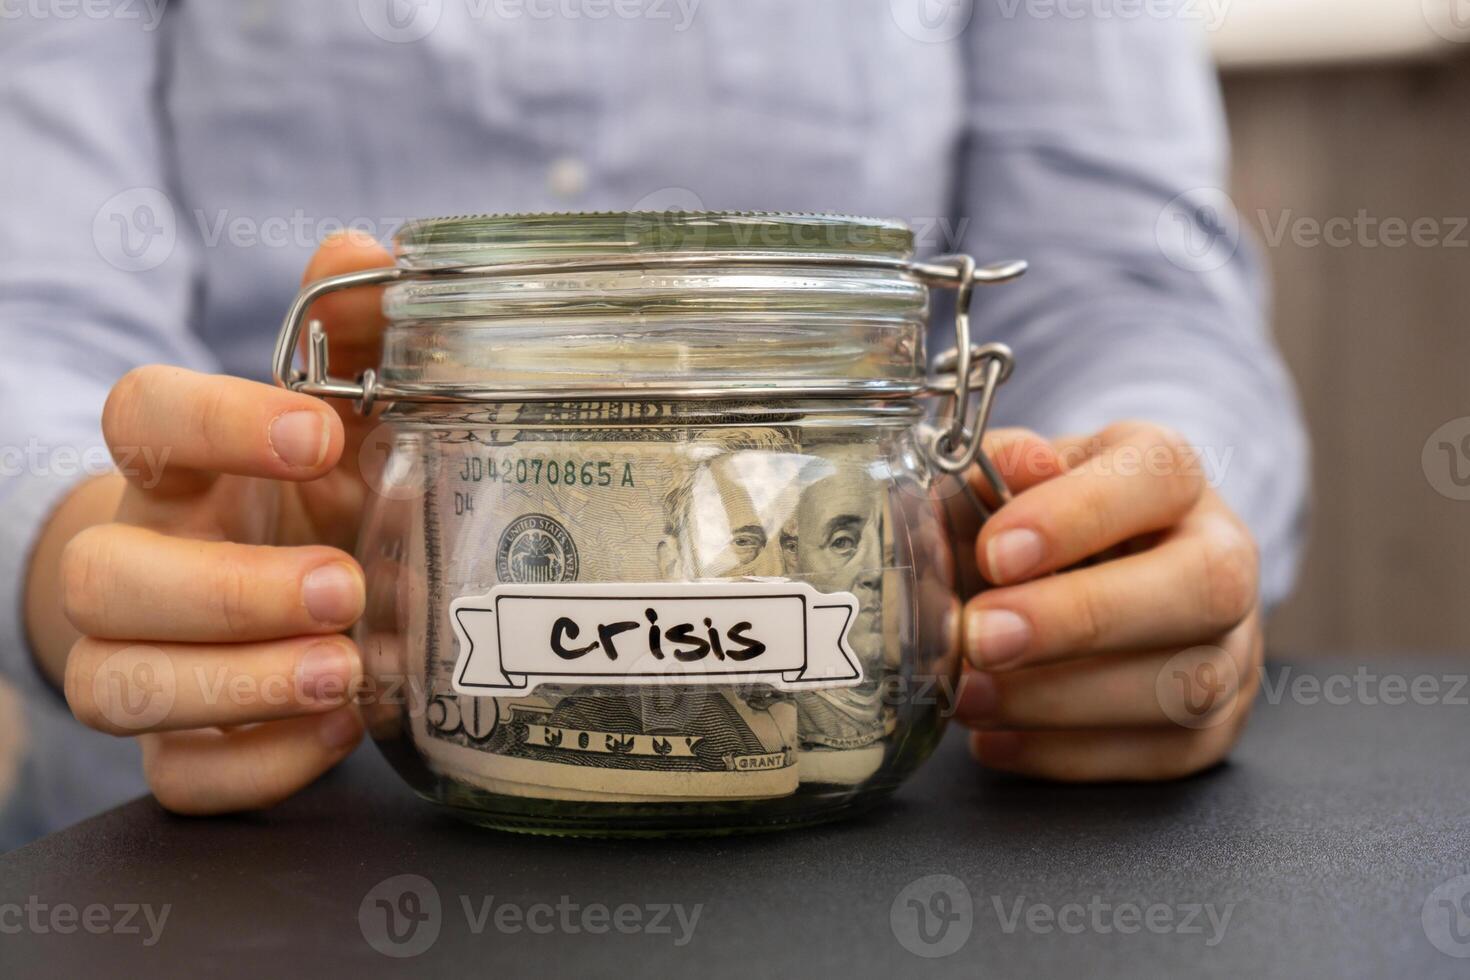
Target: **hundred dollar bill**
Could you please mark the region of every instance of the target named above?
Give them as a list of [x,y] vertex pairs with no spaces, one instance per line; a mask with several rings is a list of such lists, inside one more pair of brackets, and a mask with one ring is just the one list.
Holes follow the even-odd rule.
[[859,612],[847,638],[862,664],[864,680],[859,686],[797,694],[800,778],[803,783],[859,784],[882,766],[886,737],[895,727],[894,711],[882,698],[884,671],[897,664],[898,639],[894,616],[885,614],[885,601],[902,591],[884,586],[894,572],[888,533],[893,521],[887,512],[888,482],[880,469],[876,471],[872,445],[846,443],[838,445],[809,447],[805,450],[795,527],[795,547],[787,554],[788,574],[805,580],[822,592],[850,592],[859,600]]
[[679,406],[612,403],[594,406],[528,406],[487,419],[465,416],[465,430],[439,431],[426,472],[424,558],[431,594],[410,634],[423,637],[429,709],[410,721],[429,764],[447,775],[488,791],[529,797],[614,802],[764,798],[791,794],[799,787],[797,707],[790,695],[730,686],[695,687],[542,685],[526,696],[489,698],[455,694],[450,681],[458,650],[446,616],[450,601],[504,583],[643,582],[784,575],[797,547],[795,528],[802,457],[788,427],[743,425],[700,430],[679,424]]
[[[879,769],[895,718],[880,696],[882,679],[898,662],[898,637],[891,605],[903,590],[884,586],[893,570],[885,476],[873,464],[873,447],[846,443],[800,451],[788,427],[681,430],[660,414],[678,409],[615,403],[607,406],[527,410],[489,433],[482,428],[449,435],[435,446],[437,484],[426,497],[425,563],[438,590],[421,627],[427,649],[431,709],[419,723],[430,761],[446,772],[491,791],[550,798],[618,800],[749,798],[790,793],[799,783],[857,784]],[[528,697],[484,698],[452,693],[453,640],[438,614],[450,598],[503,582],[626,582],[773,575],[807,581],[822,592],[852,592],[861,605],[848,639],[863,663],[865,680],[859,687],[792,696],[738,689],[541,687]]]

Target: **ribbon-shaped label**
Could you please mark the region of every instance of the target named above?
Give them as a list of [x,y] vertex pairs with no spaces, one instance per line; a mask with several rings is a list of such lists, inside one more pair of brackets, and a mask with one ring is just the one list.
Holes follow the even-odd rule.
[[457,692],[472,695],[523,694],[544,683],[615,685],[710,684],[765,684],[788,692],[853,686],[862,682],[862,668],[846,636],[860,609],[852,593],[823,594],[804,582],[756,582],[498,585],[485,595],[460,597],[451,603],[450,614],[460,647],[452,685]]

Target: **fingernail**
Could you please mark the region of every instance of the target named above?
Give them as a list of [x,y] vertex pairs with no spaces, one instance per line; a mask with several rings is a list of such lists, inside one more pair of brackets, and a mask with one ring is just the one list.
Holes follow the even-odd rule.
[[968,671],[962,676],[956,712],[959,718],[967,722],[975,722],[982,721],[994,715],[999,701],[998,689],[994,677],[987,673],[976,671]]
[[1017,613],[1004,609],[972,609],[969,614],[967,633],[972,664],[982,669],[1003,666],[1020,657],[1025,651],[1031,639],[1032,630],[1028,621]]
[[302,589],[303,600],[308,612],[317,622],[332,625],[343,625],[351,623],[360,615],[363,603],[363,586],[355,570],[340,561],[314,569],[304,578]]
[[319,723],[319,736],[323,744],[333,751],[343,751],[355,745],[361,738],[363,731],[362,723],[355,709],[351,707],[345,707],[321,716]]
[[330,431],[321,412],[303,411],[288,412],[276,417],[270,425],[268,438],[273,452],[286,464],[293,467],[309,467],[319,465],[325,458],[329,445]]
[[325,642],[316,644],[307,649],[297,664],[296,671],[298,688],[304,697],[319,701],[333,701],[342,699],[348,692],[355,669],[353,654],[340,642]]
[[987,564],[997,583],[1011,582],[1021,579],[1040,565],[1043,559],[1044,543],[1040,535],[1030,529],[1016,529],[1001,533],[989,542],[986,552]]

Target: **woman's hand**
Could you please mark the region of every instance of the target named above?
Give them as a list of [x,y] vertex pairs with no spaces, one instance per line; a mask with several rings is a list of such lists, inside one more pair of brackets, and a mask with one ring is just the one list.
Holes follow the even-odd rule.
[[1047,444],[1034,435],[1003,434],[996,459],[1018,494],[984,525],[975,545],[979,570],[994,587],[969,600],[963,619],[967,669],[957,707],[957,718],[973,730],[971,745],[977,760],[991,768],[1058,780],[1154,780],[1185,776],[1221,761],[1239,736],[1256,690],[1263,651],[1256,548],[1248,530],[1206,483],[1199,461],[1175,434],[1149,424],[1124,422],[1093,437]]
[[[343,634],[361,615],[365,603],[363,574],[351,554],[366,489],[357,462],[366,422],[319,399],[254,382],[155,365],[131,371],[112,390],[103,417],[104,434],[127,483],[112,521],[85,528],[68,542],[59,562],[66,617],[81,634],[66,660],[65,692],[72,711],[87,725],[110,734],[139,736],[147,780],[163,806],[184,813],[208,813],[269,806],[303,787],[345,756],[362,737],[363,724],[352,702],[362,670],[357,646]],[[331,295],[314,309],[331,334],[334,368],[351,372],[376,363],[381,323],[376,290]],[[322,246],[307,269],[306,280],[389,263],[391,258],[372,241],[343,235]],[[140,471],[138,459],[161,461],[161,470]]]

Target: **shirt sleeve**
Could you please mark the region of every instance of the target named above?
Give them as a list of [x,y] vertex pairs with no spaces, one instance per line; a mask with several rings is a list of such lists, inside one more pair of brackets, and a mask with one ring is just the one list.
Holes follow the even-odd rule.
[[[89,732],[72,720],[66,706],[40,675],[26,640],[22,607],[25,572],[40,526],[65,493],[80,480],[114,468],[100,435],[100,415],[107,393],[119,376],[140,363],[167,362],[209,370],[214,362],[189,328],[198,257],[171,202],[168,144],[160,118],[168,23],[142,16],[142,5],[119,4],[106,10],[94,3],[70,18],[25,14],[5,20],[0,40],[0,244],[0,501],[0,588],[9,614],[0,617],[0,672],[21,695],[30,721],[32,798],[38,807],[51,799],[68,812],[28,816],[48,825],[79,817],[88,806],[110,804],[125,783],[134,794],[143,788],[132,760],[124,777],[114,766],[135,753],[130,743]],[[140,453],[134,465],[150,465]]]
[[1121,419],[1145,419],[1176,428],[1200,452],[1211,481],[1248,524],[1262,549],[1262,596],[1269,606],[1289,592],[1301,545],[1310,453],[1296,397],[1266,324],[1266,287],[1257,255],[1226,195],[1226,138],[1217,82],[1207,56],[1196,4],[1148,4],[1132,17],[1100,17],[1085,5],[1035,5],[1007,0],[977,0],[966,36],[967,122],[959,203],[964,249],[980,259],[1028,258],[1032,270],[1018,282],[978,292],[977,321],[984,336],[1009,343],[1017,355],[1017,370],[997,399],[997,423],[1029,426],[1049,435],[1089,433]]

